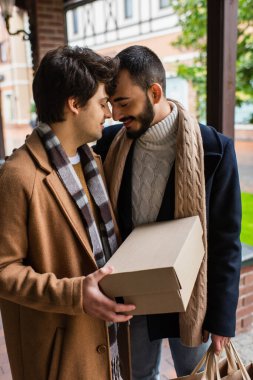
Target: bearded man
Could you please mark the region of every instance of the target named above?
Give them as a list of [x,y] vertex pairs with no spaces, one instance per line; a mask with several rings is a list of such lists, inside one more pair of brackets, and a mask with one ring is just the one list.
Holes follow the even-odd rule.
[[194,368],[207,348],[207,342],[210,333],[216,353],[220,352],[225,343],[235,334],[235,318],[238,296],[241,256],[240,234],[241,216],[241,201],[237,166],[233,143],[230,139],[220,134],[213,128],[198,124],[197,120],[185,110],[179,102],[166,98],[166,80],[165,71],[160,60],[154,52],[143,46],[130,46],[119,53],[120,67],[116,80],[110,91],[110,100],[113,118],[123,123],[106,128],[101,139],[93,149],[102,156],[112,205],[118,219],[121,234],[124,240],[135,227],[141,224],[199,215],[202,225],[205,256],[186,312],[134,317],[131,321],[131,339],[133,380],[158,380],[162,338],[169,338],[170,348],[178,377],[188,375]]

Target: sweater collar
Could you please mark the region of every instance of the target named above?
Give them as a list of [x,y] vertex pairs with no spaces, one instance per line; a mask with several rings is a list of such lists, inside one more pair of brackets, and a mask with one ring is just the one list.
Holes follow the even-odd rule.
[[162,145],[166,144],[171,141],[172,137],[176,136],[178,128],[178,109],[175,103],[169,101],[170,107],[171,105],[172,111],[165,118],[156,124],[152,126],[138,139],[138,143],[145,146],[150,145]]

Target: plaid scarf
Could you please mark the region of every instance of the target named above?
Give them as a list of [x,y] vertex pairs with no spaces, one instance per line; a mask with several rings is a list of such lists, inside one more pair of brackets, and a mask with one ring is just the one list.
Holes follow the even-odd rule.
[[[118,245],[110,210],[108,196],[102,179],[99,173],[96,162],[87,144],[85,144],[77,149],[80,156],[82,168],[87,185],[91,195],[100,212],[101,221],[99,229],[93,217],[89,203],[80,181],[74,169],[61,145],[59,140],[50,127],[44,123],[38,123],[37,131],[48,154],[49,159],[66,189],[72,198],[80,212],[84,225],[89,235],[96,263],[99,269],[104,265],[117,249]],[[119,358],[117,340],[117,325],[113,323],[107,323],[109,333],[112,373],[113,380],[120,380]]]

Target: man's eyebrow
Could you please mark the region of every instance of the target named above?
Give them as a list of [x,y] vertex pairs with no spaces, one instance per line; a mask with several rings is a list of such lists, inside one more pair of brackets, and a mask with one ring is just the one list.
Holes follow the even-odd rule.
[[128,100],[130,98],[128,97],[118,97],[114,99],[112,99],[113,102],[117,102],[125,100]]

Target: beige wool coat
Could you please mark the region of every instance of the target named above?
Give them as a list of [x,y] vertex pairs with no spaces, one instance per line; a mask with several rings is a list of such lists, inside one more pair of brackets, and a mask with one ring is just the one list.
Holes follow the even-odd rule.
[[[49,163],[46,152],[35,130],[23,146],[10,157],[0,171],[0,305],[13,380],[106,380],[111,378],[108,338],[108,332],[105,323],[86,314],[83,309],[83,296],[82,287],[84,276],[97,269],[88,237],[77,209],[58,176]],[[94,154],[98,167],[102,170],[100,158]],[[130,378],[129,374],[123,377]]]

